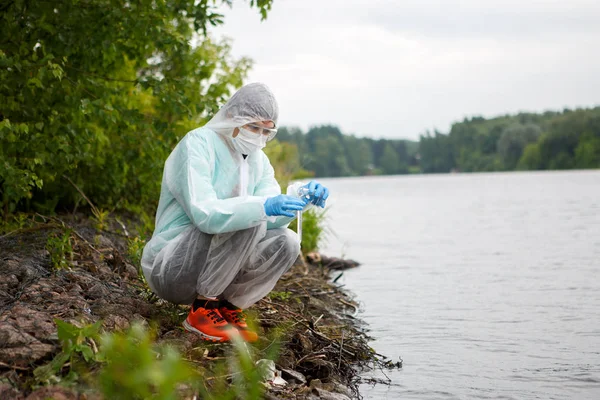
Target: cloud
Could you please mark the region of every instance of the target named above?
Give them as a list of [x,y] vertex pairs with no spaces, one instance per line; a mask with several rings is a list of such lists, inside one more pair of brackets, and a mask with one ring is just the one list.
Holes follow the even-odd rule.
[[331,123],[339,125],[345,133],[374,137],[402,137],[415,139],[426,129],[447,130],[452,122],[469,115],[491,116],[523,110],[535,111],[580,106],[590,106],[600,103],[600,82],[596,71],[600,70],[600,5],[588,0],[566,1],[455,1],[375,0],[369,1],[313,0],[295,1],[275,0],[267,21],[261,22],[258,13],[246,4],[237,4],[231,9],[224,9],[226,25],[216,29],[214,35],[232,37],[234,56],[250,56],[256,62],[248,80],[265,82],[274,90],[280,104],[282,124],[296,125],[306,129],[310,124]]

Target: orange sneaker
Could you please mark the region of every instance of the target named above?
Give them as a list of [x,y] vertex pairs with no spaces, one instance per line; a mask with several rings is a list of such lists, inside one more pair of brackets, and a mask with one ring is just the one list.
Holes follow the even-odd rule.
[[222,301],[219,311],[225,320],[231,325],[237,329],[243,339],[248,342],[254,342],[258,340],[258,336],[256,332],[250,330],[246,322],[246,317],[242,310],[234,306],[230,303],[226,301]]
[[199,307],[194,311],[193,306],[183,324],[183,326],[186,330],[197,334],[204,340],[216,342],[222,342],[229,341],[230,335],[234,330],[232,326],[227,322],[216,308],[207,308]]

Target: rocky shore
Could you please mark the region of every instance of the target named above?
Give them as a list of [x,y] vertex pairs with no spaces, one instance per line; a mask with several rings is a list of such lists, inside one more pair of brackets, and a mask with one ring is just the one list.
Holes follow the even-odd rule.
[[[59,383],[42,386],[33,373],[34,369],[51,361],[61,351],[55,320],[59,319],[79,326],[101,321],[103,332],[125,330],[135,323],[155,327],[157,341],[174,345],[183,357],[210,376],[218,360],[226,359],[231,349],[230,344],[208,344],[182,329],[181,324],[187,313],[186,307],[169,304],[155,297],[147,288],[131,255],[132,234],[122,222],[113,221],[101,231],[84,215],[69,215],[58,218],[38,217],[35,224],[0,235],[0,399],[101,399],[102,395],[89,384],[63,386]],[[258,363],[267,363],[263,385],[267,388],[264,397],[270,399],[341,399],[358,398],[359,370],[368,367],[394,367],[368,346],[368,338],[355,316],[358,306],[349,295],[334,283],[340,269],[357,266],[338,259],[329,259],[312,254],[307,261],[300,257],[271,293],[248,311],[263,339],[249,348]],[[51,262],[48,237],[67,238],[72,251],[67,264],[59,268]],[[266,355],[276,340],[279,350],[274,362],[268,361]],[[195,394],[182,388],[181,398],[194,398]]]

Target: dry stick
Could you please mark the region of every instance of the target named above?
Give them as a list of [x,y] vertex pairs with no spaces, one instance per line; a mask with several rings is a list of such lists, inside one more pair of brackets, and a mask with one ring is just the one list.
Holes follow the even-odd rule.
[[[319,351],[315,352],[312,352],[304,356],[297,361],[296,361],[295,365],[299,365],[301,362],[310,357],[313,358],[322,358],[326,357],[326,354],[319,354]],[[313,357],[310,356],[315,356]]]
[[123,230],[126,237],[129,237],[129,234],[124,223],[122,222],[117,218],[114,219],[121,225],[121,226]]
[[313,326],[316,326],[319,321],[320,321],[323,316],[323,314],[321,314],[313,324]]
[[69,181],[75,188],[85,199],[90,205],[90,208],[91,206],[93,212],[97,214],[99,213],[99,210],[97,208],[91,201],[83,192],[70,178],[63,174],[62,177]]
[[11,231],[1,236],[0,235],[0,239],[3,239],[17,233],[24,233],[31,232],[39,230],[48,229],[52,227],[52,225],[47,224],[49,225],[41,225],[29,228],[25,228],[17,229],[13,231]]
[[340,346],[340,350],[338,362],[338,370],[340,369],[342,354],[343,345],[344,335],[345,330],[342,330],[342,333]]
[[3,363],[4,362],[0,362],[0,366],[9,368],[11,369],[25,371],[29,371],[30,369],[17,366],[15,366]]

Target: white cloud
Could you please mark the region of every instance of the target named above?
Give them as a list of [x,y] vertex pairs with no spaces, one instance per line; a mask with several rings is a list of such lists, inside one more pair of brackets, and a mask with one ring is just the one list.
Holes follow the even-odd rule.
[[469,115],[490,116],[521,111],[539,111],[600,104],[600,51],[600,2],[587,0],[541,1],[528,0],[448,1],[387,0],[355,1],[275,0],[267,21],[261,22],[257,11],[237,2],[232,9],[224,9],[225,25],[216,29],[214,34],[232,37],[234,56],[250,56],[256,62],[248,81],[263,81],[273,89],[280,104],[281,124],[305,127],[312,124],[332,123],[340,126],[345,133],[354,133],[360,136],[417,138],[425,129],[437,128],[446,131],[452,122]]

